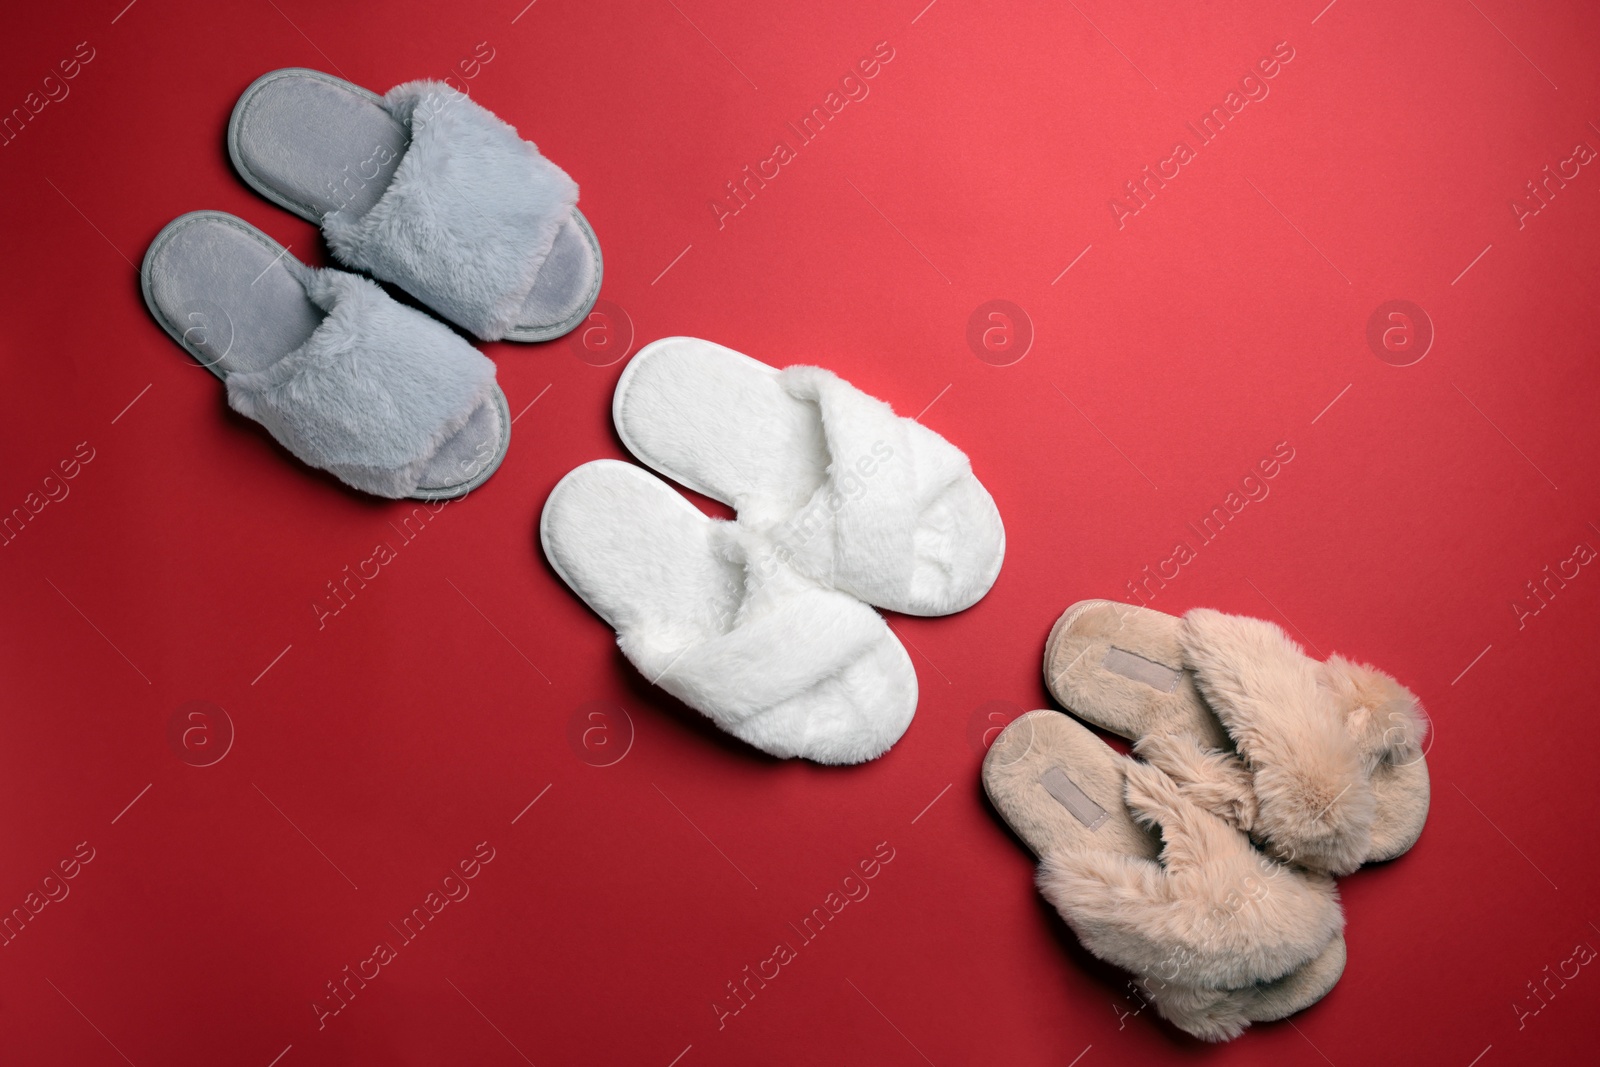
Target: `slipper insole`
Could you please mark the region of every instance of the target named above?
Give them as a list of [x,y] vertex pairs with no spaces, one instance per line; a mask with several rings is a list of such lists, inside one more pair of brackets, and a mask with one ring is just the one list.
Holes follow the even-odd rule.
[[1155,861],[1160,853],[1160,834],[1139,826],[1124,800],[1124,759],[1088,730],[1056,712],[1034,711],[1019,718],[998,736],[984,759],[982,774],[985,791],[1005,820],[1038,858],[1052,851],[1069,852],[1090,849],[1132,856]]
[[780,386],[778,369],[730,349],[694,337],[659,339],[631,361],[618,384],[614,401],[614,421],[625,443],[643,462],[690,489],[732,506],[744,507],[757,492],[773,510],[796,509],[805,504],[824,482],[830,458],[817,405],[792,396]]
[[610,459],[587,463],[565,476],[552,491],[541,516],[540,537],[547,557],[562,579],[614,629],[668,634],[687,646],[727,631],[735,619],[743,592],[743,567],[718,553],[711,542],[716,524],[657,478],[632,465]]
[[1063,704],[1085,721],[1132,741],[1157,730],[1193,736],[1205,746],[1228,752],[1234,745],[1215,716],[1210,713],[1196,689],[1193,673],[1185,669],[1182,650],[1177,639],[1176,621],[1167,615],[1130,605],[1098,600],[1076,603],[1056,623],[1047,642],[1044,665],[1047,687]]

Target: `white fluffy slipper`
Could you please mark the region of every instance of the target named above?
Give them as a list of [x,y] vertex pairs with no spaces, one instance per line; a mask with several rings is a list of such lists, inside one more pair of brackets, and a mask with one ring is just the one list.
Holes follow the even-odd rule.
[[983,787],[1000,815],[1040,861],[1038,887],[1092,954],[1132,972],[1160,1015],[1189,1034],[1211,1041],[1232,1039],[1251,1022],[1282,1018],[1317,1001],[1335,985],[1344,967],[1343,916],[1332,879],[1272,861],[1254,849],[1245,835],[1193,803],[1158,769],[1120,755],[1081,725],[1054,711],[1032,711],[1015,720],[997,737],[982,763]]
[[1045,652],[1045,680],[1053,695],[1076,716],[1134,742],[1136,751],[1176,779],[1187,795],[1250,833],[1272,854],[1309,868],[1343,875],[1368,862],[1396,857],[1416,843],[1426,818],[1431,789],[1422,747],[1428,724],[1418,699],[1389,675],[1335,655],[1322,664],[1308,657],[1280,627],[1262,620],[1195,608],[1180,618],[1126,604],[1091,599],[1068,608],[1052,630]]
[[337,270],[310,269],[262,232],[230,214],[200,210],[179,217],[157,234],[140,268],[144,299],[157,321],[194,358],[224,381],[230,407],[264,425],[278,442],[307,464],[330,472],[352,487],[383,497],[432,500],[461,496],[489,479],[509,448],[511,421],[504,394],[495,382],[495,365],[442,323],[395,301],[371,280]]
[[616,631],[620,650],[644,677],[710,718],[721,729],[772,755],[833,764],[857,763],[880,756],[906,731],[917,705],[917,680],[908,656],[880,616],[856,599],[815,584],[782,564],[765,541],[732,523],[710,519],[663,482],[632,464],[600,459],[575,468],[556,485],[545,505],[539,527],[543,550],[558,575]]
[[288,68],[264,74],[246,89],[234,108],[228,130],[228,149],[240,177],[271,201],[321,226],[337,259],[401,287],[435,311],[485,340],[539,341],[562,335],[583,321],[598,296],[602,274],[601,252],[592,230],[576,208],[578,186],[509,125],[443,81],[413,81],[394,87],[384,96],[315,70]]
[[652,342],[634,357],[619,380],[613,403],[614,424],[623,442],[643,463],[689,488],[737,508],[741,523],[770,537],[784,557],[803,573],[883,608],[914,615],[942,615],[968,608],[987,592],[999,574],[1004,552],[1004,529],[993,500],[971,471],[967,457],[943,438],[819,367],[793,366],[781,371],[723,346],[695,338],[673,337]]

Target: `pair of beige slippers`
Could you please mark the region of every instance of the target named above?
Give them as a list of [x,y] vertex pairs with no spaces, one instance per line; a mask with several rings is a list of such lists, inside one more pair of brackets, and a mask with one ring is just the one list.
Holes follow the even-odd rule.
[[996,738],[983,763],[983,786],[1001,816],[1040,860],[1038,887],[1093,954],[1130,971],[1159,1014],[1187,1033],[1210,1041],[1231,1040],[1253,1022],[1281,1019],[1314,1003],[1331,990],[1345,967],[1344,920],[1333,877],[1402,854],[1421,834],[1430,796],[1422,747],[1428,724],[1417,698],[1387,674],[1336,655],[1319,663],[1272,623],[1198,608],[1179,617],[1125,604],[1091,599],[1072,606],[1057,622],[1047,642],[1044,669],[1048,689],[1078,719],[1130,741],[1137,759],[1121,755],[1073,718],[1051,710],[1021,715]]

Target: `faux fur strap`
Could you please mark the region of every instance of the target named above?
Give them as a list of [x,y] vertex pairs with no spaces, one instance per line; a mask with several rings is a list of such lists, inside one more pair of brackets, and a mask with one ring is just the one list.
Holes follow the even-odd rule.
[[1430,722],[1416,696],[1389,675],[1368,665],[1361,665],[1335,654],[1322,664],[1319,679],[1338,707],[1344,710],[1347,732],[1352,736],[1369,772],[1380,763],[1405,764],[1421,760]]
[[[796,696],[841,673],[864,655],[881,637],[881,628],[866,605],[842,617],[835,604],[829,604],[826,632],[816,629],[816,602],[830,596],[820,589],[785,604],[770,614],[746,622],[716,639],[670,654],[664,649],[625,642],[622,649],[646,676],[676,696],[692,704],[726,727]],[[815,648],[820,637],[824,648]]]
[[1038,873],[1038,886],[1092,953],[1144,977],[1181,985],[1233,989],[1280,978],[1317,956],[1344,924],[1331,878],[1295,873],[1256,854],[1247,838],[1190,801],[1179,786],[1152,766],[1132,762],[1126,769],[1125,799],[1137,822],[1160,831],[1163,845],[1159,862],[1112,851],[1062,848],[1045,853]]
[[392,181],[377,203],[362,216],[340,209],[323,218],[323,229],[337,258],[400,286],[447,318],[488,341],[503,337],[528,297],[558,233],[578,200],[578,185],[505,122],[444,82],[416,81],[397,86],[385,96],[384,105],[409,131],[409,141]]
[[815,366],[792,366],[780,373],[783,387],[792,396],[817,403],[830,461],[826,478],[809,501],[772,533],[800,570],[877,602],[904,598],[918,560],[918,531],[928,507],[949,487],[971,472],[967,457],[947,441],[913,421],[896,416],[889,405],[858,390],[829,371]]
[[626,630],[618,634],[621,650],[646,677],[732,731],[745,719],[790,699],[845,671],[882,639],[884,624],[871,608],[836,591],[821,588],[780,563],[768,541],[727,522],[717,527],[723,554],[745,566],[744,598],[726,621],[726,630],[713,638],[684,647],[676,635]]
[[285,262],[298,274],[310,298],[328,313],[307,342],[262,370],[230,373],[226,379],[229,403],[235,410],[263,424],[281,444],[306,463],[327,470],[357,489],[395,499],[413,494],[427,462],[493,392],[495,365],[444,325],[393,300],[374,282],[342,271],[305,269],[291,259]]
[[1279,855],[1310,867],[1344,874],[1360,865],[1368,854],[1377,804],[1369,782],[1370,769],[1351,729],[1355,706],[1323,682],[1323,665],[1309,658],[1283,630],[1270,622],[1198,608],[1182,617],[1181,638],[1187,665],[1194,671],[1196,686],[1222,722],[1252,774],[1257,806],[1254,830]]

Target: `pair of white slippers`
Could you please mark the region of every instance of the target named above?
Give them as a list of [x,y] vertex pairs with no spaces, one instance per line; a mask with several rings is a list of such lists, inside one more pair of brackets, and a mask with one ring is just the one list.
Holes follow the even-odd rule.
[[917,679],[905,650],[872,606],[923,616],[951,614],[978,601],[996,581],[1004,555],[1004,531],[998,511],[960,449],[820,367],[794,366],[781,370],[705,340],[675,336],[650,343],[631,360],[614,391],[613,420],[623,443],[642,463],[679,484],[735,508],[737,521],[712,520],[664,482],[631,463],[603,459],[575,468],[552,489],[539,523],[542,547],[556,573],[615,630],[621,651],[646,678],[710,718],[721,729],[772,755],[833,764],[857,763],[880,756],[906,731],[917,705]]
[[1320,1000],[1336,983],[1345,966],[1344,920],[1332,877],[1408,851],[1421,834],[1429,802],[1429,779],[1423,752],[1428,723],[1416,697],[1387,674],[1336,655],[1318,663],[1273,623],[1198,608],[1178,618],[1140,607],[1097,600],[1075,604],[1057,622],[1046,645],[1045,678],[1050,691],[1075,717],[1131,741],[1139,760],[1120,755],[1072,718],[1054,711],[1030,711],[1001,732],[984,760],[983,783],[996,809],[1041,862],[1037,885],[1093,954],[1131,971],[1158,1013],[1188,1033],[1212,1041],[1235,1038],[1251,1022],[1283,1018]]
[[[578,185],[505,122],[444,82],[414,80],[381,96],[318,71],[292,68],[269,72],[246,89],[233,110],[226,141],[237,173],[263,197],[320,226],[337,261],[400,288],[451,323],[483,340],[541,341],[558,337],[582,323],[598,296],[603,267],[598,241],[577,207]],[[445,324],[395,300],[369,278],[339,270],[310,268],[261,231],[229,213],[197,210],[172,221],[153,240],[140,269],[145,300],[155,318],[188,353],[225,382],[229,406],[264,425],[294,456],[360,490],[389,498],[442,499],[461,496],[487,481],[510,447],[511,417],[492,362]]]

